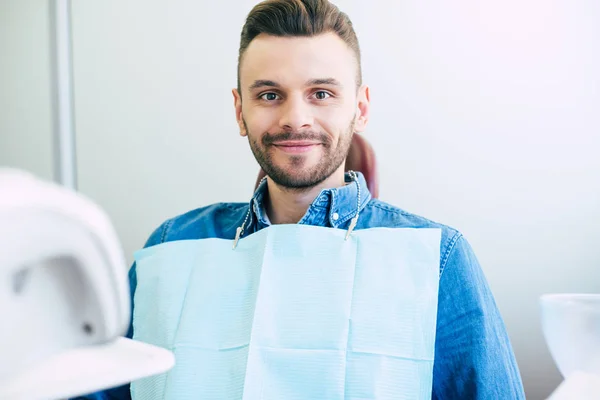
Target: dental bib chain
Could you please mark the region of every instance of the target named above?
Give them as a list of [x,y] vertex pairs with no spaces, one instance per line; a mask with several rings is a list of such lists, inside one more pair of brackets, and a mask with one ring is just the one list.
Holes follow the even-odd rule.
[[[239,240],[243,234],[246,224],[248,221],[250,216],[251,210],[252,207],[250,206],[247,213],[245,218],[244,221],[241,226],[236,229],[236,233],[234,241],[232,248],[234,250],[237,246]],[[257,187],[260,187],[267,178],[266,176],[262,178]]]
[[357,205],[356,212],[355,216],[351,220],[349,228],[346,234],[345,240],[347,240],[352,232],[356,226],[358,221],[360,208],[361,198],[361,194],[360,185],[358,179],[358,177],[355,171],[349,171],[350,176],[351,176],[355,183],[357,187]]
[[[349,227],[346,233],[345,240],[349,238],[356,226],[358,221],[360,211],[361,197],[361,190],[359,182],[357,172],[350,170],[349,174],[357,187],[357,203],[356,212],[355,216],[351,219]],[[247,213],[242,225],[237,228],[235,238],[233,244],[232,249],[235,250],[240,239],[244,232],[247,223],[250,217],[251,210],[251,206],[250,206]],[[265,175],[261,180],[258,187],[263,184],[267,177]]]

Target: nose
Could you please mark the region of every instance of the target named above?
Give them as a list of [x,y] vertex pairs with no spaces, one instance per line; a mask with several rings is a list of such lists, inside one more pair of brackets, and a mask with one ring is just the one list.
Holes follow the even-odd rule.
[[280,120],[280,127],[285,131],[298,131],[308,129],[313,126],[313,119],[314,119],[310,105],[306,103],[303,99],[299,97],[289,98],[281,109],[282,113]]

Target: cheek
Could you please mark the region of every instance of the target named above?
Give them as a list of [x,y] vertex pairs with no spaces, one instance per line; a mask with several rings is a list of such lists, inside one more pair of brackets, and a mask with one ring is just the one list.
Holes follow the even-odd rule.
[[249,131],[255,135],[261,135],[266,132],[270,132],[276,130],[277,126],[277,119],[273,112],[269,112],[269,110],[261,109],[249,109],[244,116],[247,126]]
[[335,141],[339,140],[340,136],[347,135],[350,126],[354,120],[355,115],[347,112],[343,113],[332,113],[319,119],[319,123],[322,129],[332,137]]

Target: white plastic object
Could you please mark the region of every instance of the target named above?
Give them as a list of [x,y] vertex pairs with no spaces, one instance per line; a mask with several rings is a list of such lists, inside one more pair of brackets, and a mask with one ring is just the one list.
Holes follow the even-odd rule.
[[164,372],[174,366],[173,354],[165,349],[124,339],[131,316],[131,303],[126,262],[115,230],[107,214],[91,200],[73,190],[41,180],[26,172],[7,168],[0,169],[0,399],[60,398],[67,395],[84,394],[120,385],[139,378]]
[[170,351],[144,343],[124,338],[119,338],[106,344],[85,347],[69,350],[40,362],[7,382],[3,382],[0,386],[0,399],[7,400],[52,400],[72,398],[81,395],[93,393],[105,389],[117,387],[136,380],[168,371],[174,364],[174,356]]
[[551,294],[540,297],[542,330],[551,354],[564,379],[576,371],[594,374],[600,374],[600,294]]

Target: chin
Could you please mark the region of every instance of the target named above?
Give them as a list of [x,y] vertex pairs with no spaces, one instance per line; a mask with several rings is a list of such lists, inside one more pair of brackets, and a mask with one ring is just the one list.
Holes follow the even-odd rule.
[[300,161],[298,160],[293,160],[283,163],[275,164],[275,167],[280,173],[290,177],[304,177],[308,178],[313,176],[318,173],[320,169],[318,163],[312,163],[305,160]]
[[315,152],[311,154],[285,155],[277,155],[273,157],[274,165],[278,168],[282,170],[290,171],[294,171],[300,169],[305,170],[309,170],[316,169],[321,162],[322,155]]
[[300,169],[290,168],[291,167],[283,168],[276,167],[269,175],[274,182],[285,187],[294,188],[306,188],[311,187],[318,183],[314,181],[318,174],[315,170],[311,169],[307,170],[303,168]]

